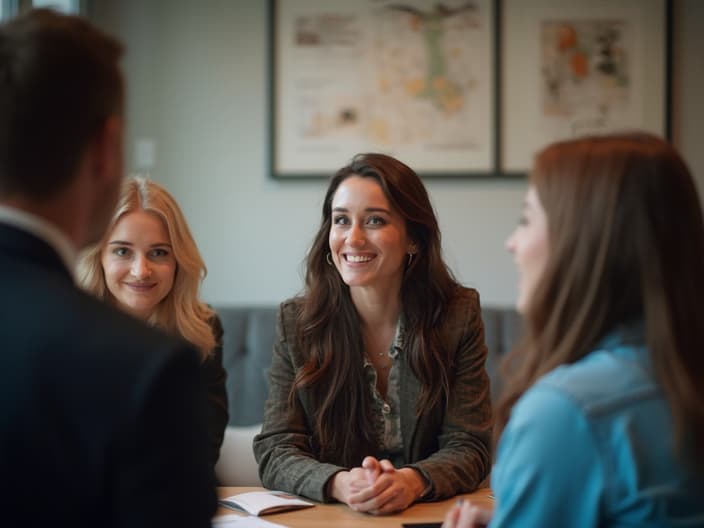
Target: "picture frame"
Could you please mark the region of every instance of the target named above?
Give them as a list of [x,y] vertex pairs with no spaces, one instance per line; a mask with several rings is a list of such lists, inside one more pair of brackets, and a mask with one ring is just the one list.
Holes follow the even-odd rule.
[[671,135],[670,113],[671,45],[672,10],[671,0],[502,0],[499,9],[501,29],[500,104],[500,122],[499,170],[505,174],[523,174],[530,169],[534,154],[548,143],[576,136],[637,129],[648,131],[669,139]]
[[271,175],[276,179],[327,178],[359,152],[383,152],[396,157],[414,169],[423,178],[496,176],[497,156],[497,0],[449,0],[439,3],[433,0],[270,0],[270,150]]

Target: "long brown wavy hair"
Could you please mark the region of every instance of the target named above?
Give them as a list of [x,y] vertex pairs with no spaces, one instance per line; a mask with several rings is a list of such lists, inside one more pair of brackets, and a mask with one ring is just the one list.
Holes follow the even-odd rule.
[[440,232],[435,214],[423,183],[413,170],[398,160],[383,154],[370,153],[357,155],[350,164],[340,169],[331,180],[323,203],[321,223],[308,254],[304,296],[300,299],[297,326],[298,345],[306,356],[306,362],[297,375],[290,396],[292,401],[297,390],[308,389],[318,412],[314,418],[314,438],[322,460],[340,462],[350,466],[359,464],[363,456],[377,451],[370,415],[371,404],[368,384],[363,371],[364,346],[360,319],[351,299],[349,288],[342,280],[336,268],[327,263],[326,258],[330,251],[328,239],[332,221],[332,201],[339,184],[351,175],[374,179],[381,187],[390,204],[404,219],[408,235],[419,250],[406,268],[401,288],[401,301],[406,324],[407,360],[422,386],[416,411],[429,410],[444,404],[449,396],[451,364],[448,352],[441,345],[438,329],[449,302],[458,286],[442,257]]
[[512,406],[538,378],[562,364],[573,363],[588,354],[602,337],[622,323],[641,318],[645,322],[646,340],[654,368],[672,412],[677,446],[691,450],[700,464],[704,466],[704,321],[701,304],[704,293],[704,224],[697,191],[686,164],[667,142],[646,133],[626,133],[572,140],[553,144],[538,154],[530,180],[547,215],[549,252],[545,269],[526,308],[523,342],[507,357],[508,389],[497,409],[497,438],[507,423]]

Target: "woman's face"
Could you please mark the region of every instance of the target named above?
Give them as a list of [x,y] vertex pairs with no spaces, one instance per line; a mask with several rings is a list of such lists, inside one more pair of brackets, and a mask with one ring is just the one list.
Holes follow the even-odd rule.
[[333,261],[343,280],[350,287],[400,288],[409,252],[415,252],[407,234],[404,220],[399,213],[392,208],[381,187],[376,180],[353,175],[347,178],[339,185],[332,199],[332,223],[329,235],[329,243]]
[[519,290],[516,306],[519,312],[524,313],[544,270],[548,255],[548,230],[546,214],[540,202],[535,188],[531,185],[528,189],[524,202],[522,216],[519,224],[506,242],[507,249],[513,254],[519,275]]
[[116,224],[101,255],[101,261],[107,287],[112,296],[123,309],[142,319],[146,319],[151,315],[155,308],[169,293],[173,286],[177,265],[172,249],[170,237],[162,219],[155,213],[140,210],[124,214]]

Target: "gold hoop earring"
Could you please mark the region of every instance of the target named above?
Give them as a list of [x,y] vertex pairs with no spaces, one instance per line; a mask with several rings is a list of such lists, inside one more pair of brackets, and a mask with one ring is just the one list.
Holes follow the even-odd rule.
[[331,257],[331,253],[329,251],[326,255],[326,260],[328,265],[333,266],[334,264]]

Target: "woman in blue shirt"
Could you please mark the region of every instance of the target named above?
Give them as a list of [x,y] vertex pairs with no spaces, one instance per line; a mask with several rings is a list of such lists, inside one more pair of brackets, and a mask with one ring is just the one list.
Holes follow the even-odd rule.
[[497,408],[498,452],[491,483],[498,502],[492,513],[466,502],[456,505],[447,515],[444,527],[503,526],[704,526],[704,318],[701,307],[704,290],[704,225],[697,191],[686,165],[669,144],[649,134],[621,134],[572,140],[550,145],[537,156],[525,201],[522,221],[507,242],[520,274],[517,306],[525,321],[525,339],[507,361],[508,389]]

